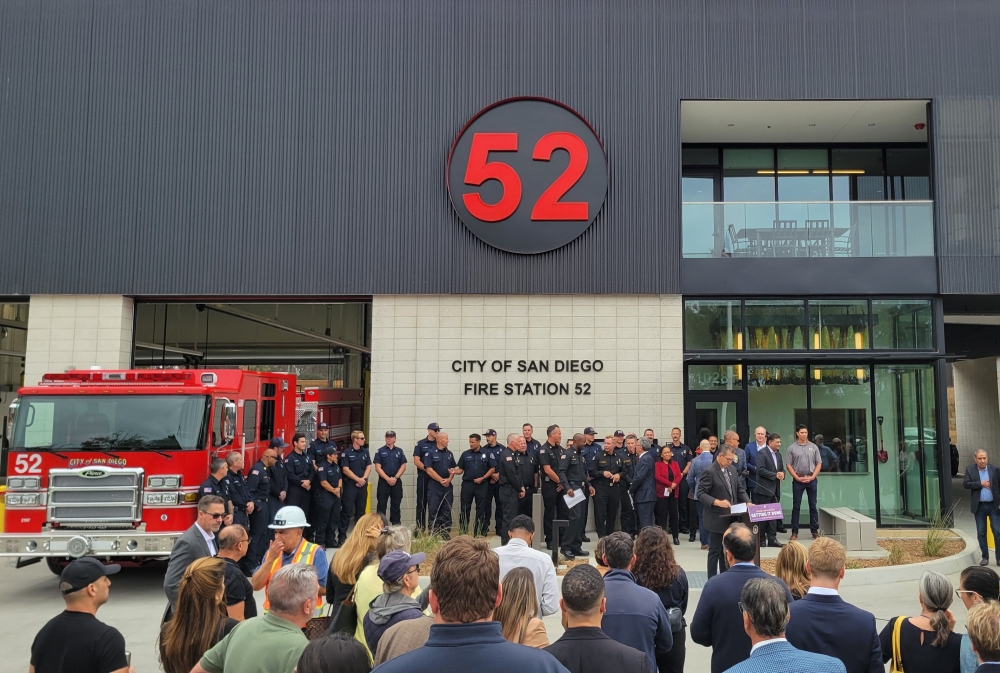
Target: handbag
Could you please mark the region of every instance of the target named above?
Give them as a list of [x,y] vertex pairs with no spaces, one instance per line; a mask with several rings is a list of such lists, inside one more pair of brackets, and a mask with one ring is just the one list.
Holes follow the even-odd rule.
[[904,673],[901,651],[901,626],[906,616],[901,616],[896,619],[893,629],[892,636],[892,659],[890,669],[890,673]]
[[358,613],[356,605],[354,600],[356,589],[352,589],[351,593],[348,596],[337,608],[337,612],[329,619],[326,631],[326,634],[343,633],[354,633],[356,630]]
[[672,633],[678,633],[684,629],[684,623],[682,611],[679,607],[672,607],[667,610],[668,618]]
[[331,618],[330,612],[331,606],[326,604],[321,610],[321,615],[313,617],[309,619],[303,631],[308,640],[311,641],[326,636]]

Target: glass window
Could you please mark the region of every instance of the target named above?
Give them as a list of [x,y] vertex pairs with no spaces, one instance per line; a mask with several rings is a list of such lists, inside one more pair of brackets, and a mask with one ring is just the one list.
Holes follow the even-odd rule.
[[[812,368],[810,432],[824,456],[823,472],[862,473],[869,471],[869,432],[871,413],[870,368],[866,366],[848,365],[826,365]],[[874,512],[873,491],[862,505],[866,511]]]
[[885,463],[880,460],[879,470],[881,519],[883,525],[909,524],[916,520],[928,520],[939,514],[941,483],[938,469],[934,370],[931,365],[875,366],[876,416],[877,447],[884,452]]
[[716,300],[708,301],[685,301],[685,348],[691,350],[719,350],[742,349],[742,327],[740,301]]
[[930,300],[885,300],[887,301],[872,301],[873,329],[873,346],[877,349],[933,349],[933,320]]
[[719,391],[742,390],[742,365],[689,365],[688,370],[688,389],[702,391]]
[[805,320],[805,306],[803,301],[785,300],[771,300],[767,301],[747,300],[745,304],[745,319],[748,350],[793,350],[804,349],[807,335]]
[[274,399],[266,399],[261,401],[261,415],[259,427],[259,438],[261,441],[270,440],[274,435],[275,403]]
[[869,348],[868,328],[868,309],[866,301],[818,300],[809,302],[810,348],[814,350],[846,349],[851,350],[860,350]]
[[710,176],[683,176],[682,181],[682,229],[683,253],[685,257],[721,257],[726,244],[720,220],[716,219],[715,196],[715,179]]
[[827,149],[778,149],[778,201],[830,201],[830,191]]
[[686,147],[682,149],[682,165],[687,166],[719,166],[719,152],[718,148],[696,148]]
[[243,438],[245,443],[252,443],[256,441],[256,409],[257,403],[253,400],[249,400],[244,403],[243,416]]
[[880,201],[885,199],[885,186],[882,148],[843,148],[831,150],[832,167],[833,201],[840,201]]
[[920,148],[894,148],[886,150],[886,167],[890,182],[891,190],[891,196],[893,200],[930,200],[930,160],[928,147]]
[[762,149],[723,149],[723,199],[728,202],[773,202],[775,198],[774,153],[770,147]]
[[750,427],[764,426],[769,432],[774,432],[782,435],[782,446],[787,447],[790,442],[794,440],[794,430],[796,419],[805,416],[808,408],[806,370],[805,366],[747,365],[747,410]]

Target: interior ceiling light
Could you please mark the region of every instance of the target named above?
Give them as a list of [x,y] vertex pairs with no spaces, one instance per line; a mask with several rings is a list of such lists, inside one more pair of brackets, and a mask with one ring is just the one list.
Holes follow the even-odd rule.
[[755,172],[759,175],[806,175],[810,174],[821,175],[826,175],[831,174],[838,175],[861,175],[865,174],[865,169],[835,169],[831,171],[826,169],[803,170],[783,169],[777,171],[768,169],[760,169]]

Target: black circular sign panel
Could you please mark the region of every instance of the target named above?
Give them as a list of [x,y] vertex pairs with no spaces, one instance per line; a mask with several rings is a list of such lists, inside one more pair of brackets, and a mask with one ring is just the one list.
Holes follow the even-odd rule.
[[580,236],[593,222],[604,203],[608,184],[607,160],[602,144],[589,124],[573,110],[553,101],[535,98],[517,98],[495,104],[478,113],[466,126],[455,141],[449,156],[446,174],[451,201],[462,222],[478,237],[492,246],[511,252],[525,254],[543,253],[563,246]]

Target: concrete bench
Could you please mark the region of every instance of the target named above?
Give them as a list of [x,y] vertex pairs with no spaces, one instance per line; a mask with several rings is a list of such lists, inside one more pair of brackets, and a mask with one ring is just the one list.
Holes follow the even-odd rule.
[[820,508],[819,514],[821,531],[826,535],[840,542],[849,551],[876,551],[878,547],[876,540],[876,521],[848,508]]

